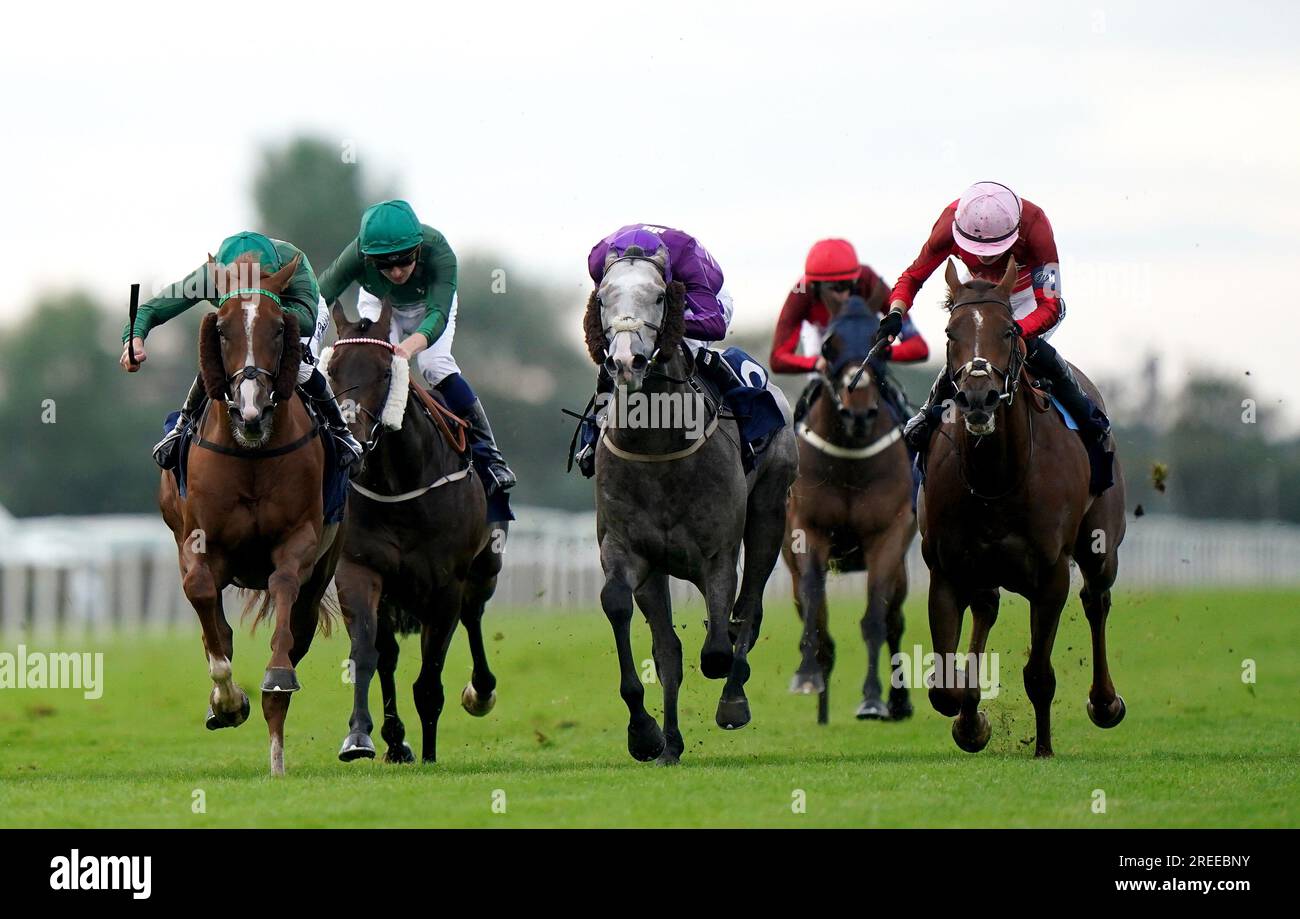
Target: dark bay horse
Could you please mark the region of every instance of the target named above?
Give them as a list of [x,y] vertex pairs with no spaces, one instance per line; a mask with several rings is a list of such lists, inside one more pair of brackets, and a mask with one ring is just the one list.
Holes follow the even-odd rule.
[[[651,255],[631,246],[622,258],[609,257],[600,287],[589,299],[584,322],[588,351],[596,364],[604,364],[620,390],[609,410],[595,456],[597,532],[605,581],[600,601],[614,632],[620,671],[620,692],[629,710],[628,751],[638,761],[678,762],[685,745],[678,725],[677,698],[682,675],[682,647],[673,625],[668,579],[673,576],[693,583],[705,598],[708,620],[699,664],[706,679],[726,679],[716,713],[716,723],[727,730],[744,726],[751,718],[744,687],[750,673],[747,657],[761,626],[763,589],[778,557],[783,536],[786,496],[796,473],[797,452],[788,423],[777,435],[748,476],[742,469],[739,428],[734,419],[719,416],[717,406],[702,405],[695,427],[685,423],[687,405],[701,406],[703,398],[693,382],[694,355],[684,348],[684,288],[680,282],[665,283],[666,250]],[[663,729],[645,709],[643,687],[629,637],[635,599],[649,625],[656,672],[664,693]],[[681,409],[676,419],[634,421],[635,405],[657,404]],[[742,541],[745,549],[743,579],[736,573]],[[787,421],[791,416],[783,395],[774,389]],[[626,424],[618,423],[621,400],[626,400]]]
[[902,607],[907,594],[906,552],[917,530],[910,496],[913,485],[910,461],[896,420],[884,404],[874,370],[866,369],[856,387],[849,386],[868,353],[876,320],[864,314],[842,315],[832,323],[823,352],[829,367],[799,427],[799,476],[790,494],[783,556],[792,576],[796,608],[803,622],[801,662],[791,682],[792,693],[818,693],[818,723],[828,722],[828,684],[835,660],[835,645],[829,633],[825,578],[832,564],[838,571],[867,571],[867,606],[859,627],[867,647],[867,673],[856,718],[904,720],[913,713],[906,686],[892,678],[888,705],[883,701],[878,666],[880,648],[887,640],[892,660],[899,651],[904,624]]
[[222,607],[222,589],[229,585],[265,591],[259,618],[275,614],[270,659],[261,688],[262,709],[269,728],[271,773],[284,774],[284,725],[292,693],[300,688],[294,669],[309,648],[317,628],[329,622],[321,604],[339,555],[338,526],[324,524],[322,488],[324,449],[302,401],[293,397],[302,350],[295,317],[279,308],[278,296],[297,268],[297,258],[254,289],[237,288],[241,269],[255,264],[244,256],[231,267],[208,263],[220,295],[218,312],[204,316],[200,336],[200,369],[209,401],[188,459],[187,497],[180,497],[172,472],[162,472],[159,504],[177,543],[184,592],[198,614],[213,687],[206,724],[209,729],[239,726],[251,711],[247,694],[232,680],[233,634]]
[[494,707],[496,681],[485,656],[481,620],[501,567],[508,524],[504,521],[487,524],[485,490],[465,454],[465,423],[448,412],[439,401],[410,381],[407,361],[395,355],[389,340],[391,311],[386,301],[378,320],[350,323],[337,303],[330,308],[340,337],[322,356],[322,369],[329,374],[345,417],[365,449],[362,468],[350,485],[348,530],[335,581],[350,636],[354,677],[354,707],[338,758],[345,761],[376,756],[367,694],[376,669],[381,677],[387,762],[411,762],[415,759],[397,711],[394,674],[398,658],[397,634],[419,630],[423,664],[412,689],[423,735],[422,762],[436,762],[437,725],[444,703],[441,671],[458,621],[465,623],[473,660],[472,676],[460,699],[469,714],[483,717]]
[[[1031,646],[1022,676],[1036,715],[1036,757],[1051,756],[1050,710],[1056,686],[1050,657],[1061,612],[1069,594],[1071,558],[1078,564],[1084,583],[1080,596],[1092,634],[1093,679],[1086,706],[1091,720],[1102,729],[1115,726],[1125,717],[1125,702],[1115,693],[1106,658],[1105,626],[1117,571],[1117,551],[1125,533],[1124,481],[1116,459],[1113,486],[1094,498],[1089,492],[1089,462],[1081,439],[1053,412],[1035,403],[1024,372],[1025,347],[1013,322],[1010,297],[1017,275],[1013,259],[1000,285],[977,279],[962,285],[950,261],[946,273],[949,295],[947,365],[957,390],[953,406],[932,438],[920,510],[923,555],[930,569],[929,613],[936,664],[929,699],[939,713],[956,717],[951,732],[960,749],[976,753],[987,745],[992,731],[986,714],[978,709],[980,691],[975,669],[998,613],[1000,587],[1012,590],[1030,601]],[[974,619],[968,655],[963,664],[955,653],[966,607]],[[1081,385],[1099,407],[1103,403],[1093,383],[1075,369]]]

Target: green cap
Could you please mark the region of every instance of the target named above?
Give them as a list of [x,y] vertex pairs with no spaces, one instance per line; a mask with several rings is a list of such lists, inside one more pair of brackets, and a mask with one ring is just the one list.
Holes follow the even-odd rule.
[[250,252],[256,254],[259,266],[273,273],[282,267],[280,256],[271,240],[263,234],[251,231],[244,231],[223,239],[215,259],[219,264],[228,265],[232,263],[240,256]]
[[362,253],[366,255],[380,255],[403,251],[419,245],[423,239],[422,227],[409,203],[403,200],[391,200],[378,203],[367,209],[362,216],[359,240]]

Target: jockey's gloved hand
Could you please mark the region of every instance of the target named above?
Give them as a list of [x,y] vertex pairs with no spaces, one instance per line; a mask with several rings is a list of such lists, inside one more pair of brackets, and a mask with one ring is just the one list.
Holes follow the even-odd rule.
[[873,346],[887,339],[896,337],[901,333],[904,315],[902,309],[894,308],[882,319],[873,338]]

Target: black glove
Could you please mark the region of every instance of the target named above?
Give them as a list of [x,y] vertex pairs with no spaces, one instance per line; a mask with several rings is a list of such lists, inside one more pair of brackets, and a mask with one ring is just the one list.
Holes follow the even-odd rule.
[[889,338],[898,336],[901,332],[903,320],[903,312],[896,308],[891,310],[880,322],[877,330],[873,338],[873,346]]

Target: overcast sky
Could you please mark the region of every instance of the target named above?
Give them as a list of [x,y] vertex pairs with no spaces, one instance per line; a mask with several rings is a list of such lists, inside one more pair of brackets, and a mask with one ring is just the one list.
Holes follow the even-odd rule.
[[[308,130],[347,145],[374,175],[387,178],[461,251],[490,246],[518,266],[573,286],[576,312],[585,297],[585,256],[595,240],[622,224],[644,220],[680,227],[698,236],[722,264],[743,327],[770,326],[812,240],[843,235],[890,281],[912,260],[941,209],[974,180],[997,179],[1044,207],[1056,230],[1068,317],[1053,344],[1094,376],[1113,374],[1158,351],[1171,386],[1193,365],[1244,375],[1274,402],[1294,388],[1300,317],[1296,288],[1300,190],[1300,14],[1288,3],[729,3],[367,3],[11,5],[7,10],[0,110],[6,127],[0,178],[0,323],[22,316],[38,290],[84,285],[125,304],[128,284],[174,281],[231,232],[251,225],[250,180],[260,146]],[[943,337],[938,274],[919,295],[916,321],[932,342]]]

